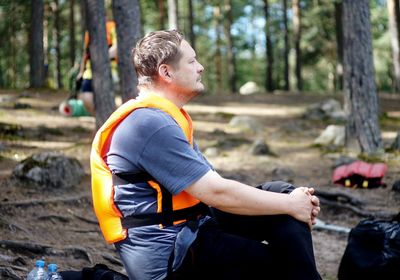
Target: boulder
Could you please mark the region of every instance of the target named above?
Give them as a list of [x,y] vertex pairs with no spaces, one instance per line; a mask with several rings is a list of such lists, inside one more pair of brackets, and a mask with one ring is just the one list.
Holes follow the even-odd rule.
[[246,116],[242,115],[244,116],[236,116],[231,119],[229,123],[230,127],[235,127],[245,131],[257,132],[261,132],[264,128],[264,126],[255,118],[250,116]]
[[42,152],[44,153],[35,154],[27,158],[16,165],[12,173],[12,178],[23,185],[33,185],[40,188],[67,189],[79,184],[85,174],[83,167],[77,159],[68,157],[58,152]]
[[250,149],[251,154],[254,155],[271,155],[275,156],[275,155],[271,150],[264,139],[260,138],[259,138],[255,140]]
[[253,81],[248,81],[250,82],[247,82],[243,85],[240,87],[239,92],[242,95],[248,95],[260,93],[261,91],[260,87]]
[[319,136],[318,138],[314,140],[314,144],[324,146],[334,145],[337,146],[342,146],[344,145],[345,135],[345,128],[344,126],[336,125],[330,125],[326,127],[326,128]]
[[309,106],[303,116],[305,118],[313,120],[324,120],[345,121],[346,117],[345,112],[341,109],[341,105],[337,100],[333,99],[328,99],[326,100]]

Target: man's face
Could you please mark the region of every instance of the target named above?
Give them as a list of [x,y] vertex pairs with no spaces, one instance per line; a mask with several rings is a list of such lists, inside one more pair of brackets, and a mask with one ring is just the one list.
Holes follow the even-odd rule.
[[187,41],[183,40],[180,47],[181,56],[179,61],[173,67],[173,83],[179,92],[184,93],[193,94],[198,94],[204,90],[204,86],[201,81],[201,76],[203,72],[204,68],[196,59],[196,53]]

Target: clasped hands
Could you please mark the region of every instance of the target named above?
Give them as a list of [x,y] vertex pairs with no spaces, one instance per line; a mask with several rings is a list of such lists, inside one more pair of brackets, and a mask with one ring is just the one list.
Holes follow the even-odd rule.
[[[299,203],[300,201],[303,203],[303,207],[295,214],[295,218],[308,223],[310,228],[317,223],[317,217],[320,211],[320,202],[317,196],[314,195],[314,188],[304,187],[298,187],[291,194]],[[309,200],[305,199],[304,194],[306,194],[308,199]]]

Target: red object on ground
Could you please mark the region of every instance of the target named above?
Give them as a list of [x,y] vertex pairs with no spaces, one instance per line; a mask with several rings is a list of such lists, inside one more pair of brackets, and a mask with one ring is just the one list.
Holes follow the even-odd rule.
[[334,169],[332,179],[333,183],[341,185],[348,187],[357,187],[372,188],[386,185],[382,181],[382,180],[388,168],[385,163],[369,163],[361,161],[355,161],[350,164],[340,166]]

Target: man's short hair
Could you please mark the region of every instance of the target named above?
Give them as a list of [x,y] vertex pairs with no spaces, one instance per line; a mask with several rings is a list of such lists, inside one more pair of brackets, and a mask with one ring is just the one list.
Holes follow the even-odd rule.
[[180,45],[183,39],[183,35],[177,30],[172,30],[168,31],[157,31],[149,33],[145,37],[138,41],[132,52],[133,63],[138,77],[138,86],[145,86],[153,83],[158,74],[158,69],[161,64],[170,64],[176,62],[180,59],[181,54],[179,50],[180,49]]

